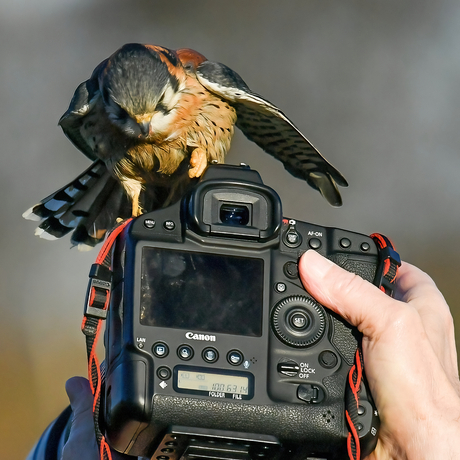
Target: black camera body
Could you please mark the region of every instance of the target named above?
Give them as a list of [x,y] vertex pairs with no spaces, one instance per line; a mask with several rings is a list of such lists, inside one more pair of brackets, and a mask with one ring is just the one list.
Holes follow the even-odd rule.
[[[380,254],[374,240],[364,235],[335,228],[328,228],[282,217],[281,201],[275,191],[264,185],[258,173],[245,166],[210,165],[202,180],[176,205],[139,216],[118,238],[113,257],[113,287],[105,338],[107,371],[102,409],[102,422],[109,445],[129,455],[161,459],[200,458],[288,458],[292,460],[310,458],[345,458],[349,431],[345,412],[353,413],[363,457],[375,448],[379,424],[378,415],[364,377],[357,394],[359,404],[349,390],[349,374],[354,365],[360,342],[358,331],[314,300],[304,289],[298,276],[297,261],[307,249],[314,249],[339,265],[374,283]],[[215,452],[208,457],[202,452]]]

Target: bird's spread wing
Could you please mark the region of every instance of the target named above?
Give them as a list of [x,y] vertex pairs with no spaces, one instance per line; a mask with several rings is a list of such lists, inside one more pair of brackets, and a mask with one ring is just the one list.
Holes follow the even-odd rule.
[[99,95],[97,80],[91,79],[80,84],[77,88],[71,101],[68,109],[59,120],[59,124],[70,141],[89,158],[94,161],[98,159],[93,150],[81,134],[80,128],[83,122],[83,118],[89,113],[94,106]]
[[239,75],[223,64],[206,61],[197,67],[197,78],[204,87],[226,100],[234,107],[237,113],[237,120],[236,124],[250,140],[254,142],[264,150],[282,162],[287,171],[297,178],[306,180],[309,185],[316,189],[334,206],[341,206],[342,200],[336,184],[346,187],[347,182],[340,172],[331,165],[285,115],[282,111],[268,101],[251,91]]

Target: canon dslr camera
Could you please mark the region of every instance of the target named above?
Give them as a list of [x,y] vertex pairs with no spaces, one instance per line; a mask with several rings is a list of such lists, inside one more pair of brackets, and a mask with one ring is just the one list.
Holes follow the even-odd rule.
[[375,448],[379,424],[378,415],[361,370],[359,350],[360,336],[357,330],[316,302],[304,289],[298,276],[297,259],[308,249],[314,249],[344,268],[375,284],[380,251],[372,238],[340,229],[323,227],[282,217],[281,201],[276,192],[263,184],[259,174],[245,166],[211,165],[203,178],[183,200],[170,207],[145,214],[134,220],[117,241],[113,258],[114,281],[105,339],[107,372],[102,409],[102,422],[109,444],[119,452],[156,459],[202,458],[267,459],[346,458],[351,444],[356,456],[357,442],[363,458]]

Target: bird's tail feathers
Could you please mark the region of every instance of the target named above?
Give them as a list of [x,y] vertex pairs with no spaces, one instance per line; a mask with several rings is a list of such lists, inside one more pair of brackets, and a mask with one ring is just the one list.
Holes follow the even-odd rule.
[[24,218],[36,221],[42,221],[35,231],[36,236],[50,240],[58,239],[73,231],[71,242],[81,250],[91,248],[104,239],[106,232],[114,226],[117,218],[125,218],[131,216],[131,208],[121,186],[109,172],[103,162],[99,160],[92,164],[89,168],[68,184],[42,200],[23,214]]

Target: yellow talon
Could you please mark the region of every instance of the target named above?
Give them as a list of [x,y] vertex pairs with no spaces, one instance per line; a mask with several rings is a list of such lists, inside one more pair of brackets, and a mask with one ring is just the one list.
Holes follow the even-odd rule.
[[190,178],[196,177],[200,177],[208,165],[207,156],[204,150],[196,148],[193,152],[191,156],[190,163],[191,168],[188,173]]

